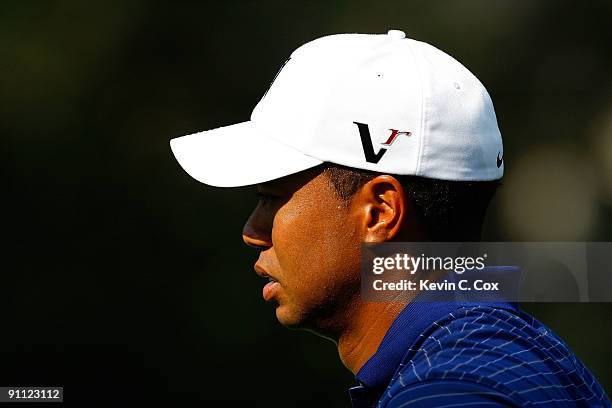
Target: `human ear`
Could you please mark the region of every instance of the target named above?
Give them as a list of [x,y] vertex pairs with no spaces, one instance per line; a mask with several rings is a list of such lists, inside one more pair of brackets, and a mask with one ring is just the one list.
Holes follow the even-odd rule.
[[380,175],[371,180],[362,187],[358,192],[352,204],[361,216],[360,218],[363,242],[381,242],[390,241],[399,234],[405,218],[407,205],[406,198],[402,187],[398,180],[389,175]]

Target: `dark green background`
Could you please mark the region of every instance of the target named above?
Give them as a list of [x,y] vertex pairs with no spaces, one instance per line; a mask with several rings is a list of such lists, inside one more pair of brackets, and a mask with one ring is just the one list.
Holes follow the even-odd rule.
[[[5,1],[0,2],[0,129],[5,182],[4,249],[2,253],[2,286],[1,385],[64,385],[66,400],[79,407],[112,400],[189,402],[239,401],[268,406],[348,406],[346,390],[353,377],[341,364],[333,344],[310,334],[286,330],[276,322],[272,307],[261,300],[262,283],[251,268],[257,253],[242,244],[241,228],[256,200],[250,189],[212,189],[189,179],[172,158],[167,141],[172,137],[246,120],[283,62],[294,48],[321,35],[344,32],[386,32],[389,28],[404,30],[408,36],[430,42],[457,58],[481,79],[492,95],[505,143],[506,181],[493,204],[485,228],[489,240],[612,240],[612,106],[611,3],[607,1],[332,1],[304,2],[270,1],[168,2],[138,1]],[[526,308],[558,332],[611,392],[611,304],[537,304]]]

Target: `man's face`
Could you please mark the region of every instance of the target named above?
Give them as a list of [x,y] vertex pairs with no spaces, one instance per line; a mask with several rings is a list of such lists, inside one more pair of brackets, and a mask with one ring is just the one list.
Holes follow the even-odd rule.
[[359,296],[359,271],[360,239],[357,219],[358,215],[341,201],[327,177],[316,168],[259,185],[260,200],[244,227],[243,236],[245,243],[261,250],[255,269],[261,276],[273,278],[272,282],[266,284],[263,290],[264,299],[277,302],[276,315],[279,321],[286,326],[310,328],[324,333],[338,323],[337,315],[345,310],[348,304]]

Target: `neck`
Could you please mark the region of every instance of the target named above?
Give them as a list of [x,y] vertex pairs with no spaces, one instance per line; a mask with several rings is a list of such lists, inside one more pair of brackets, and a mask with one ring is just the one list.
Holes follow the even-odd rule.
[[365,302],[359,301],[353,310],[353,314],[350,318],[350,322],[337,338],[338,351],[342,362],[355,375],[376,351],[389,328],[406,304],[405,302]]

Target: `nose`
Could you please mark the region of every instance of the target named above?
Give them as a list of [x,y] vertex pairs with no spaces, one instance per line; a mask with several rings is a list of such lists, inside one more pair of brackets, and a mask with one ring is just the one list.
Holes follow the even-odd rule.
[[270,247],[271,245],[267,240],[259,238],[256,236],[250,233],[243,230],[243,241],[249,246],[254,248],[263,250]]
[[268,228],[263,221],[257,217],[257,211],[255,211],[246,222],[243,228],[242,235],[245,244],[256,249],[264,250],[272,246],[271,235]]

